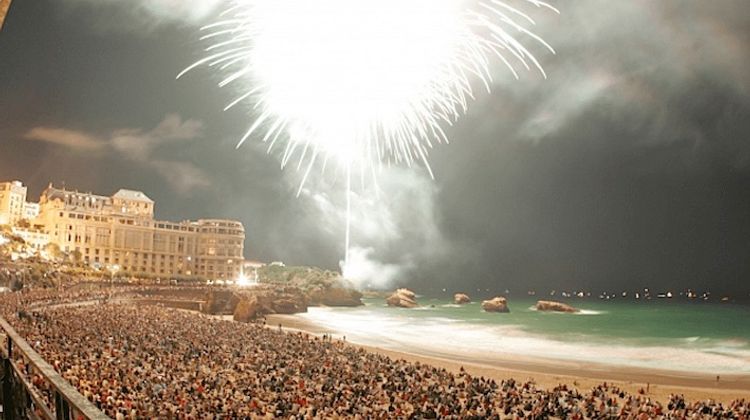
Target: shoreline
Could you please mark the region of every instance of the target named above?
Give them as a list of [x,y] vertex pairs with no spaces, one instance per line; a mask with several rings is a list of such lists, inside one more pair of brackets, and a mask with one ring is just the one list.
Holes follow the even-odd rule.
[[[544,388],[552,388],[560,384],[571,385],[580,389],[589,389],[604,382],[612,383],[629,393],[637,394],[639,390],[648,388],[646,395],[662,402],[668,400],[670,394],[682,394],[690,401],[711,399],[724,403],[750,396],[750,375],[722,375],[718,384],[715,376],[707,374],[648,369],[635,367],[564,361],[519,356],[510,354],[501,358],[486,359],[472,355],[441,354],[410,348],[394,350],[355,342],[348,341],[348,343],[388,357],[427,364],[457,372],[463,367],[470,375],[487,377],[497,380],[512,378],[519,380],[532,380]],[[271,328],[281,325],[284,330],[320,335],[327,333],[335,334],[341,339],[340,333],[328,329],[296,315],[267,315],[267,325]]]

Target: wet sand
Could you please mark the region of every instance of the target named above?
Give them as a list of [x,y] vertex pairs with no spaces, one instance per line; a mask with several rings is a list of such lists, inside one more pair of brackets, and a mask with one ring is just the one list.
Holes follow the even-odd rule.
[[[603,382],[613,383],[630,393],[636,394],[640,389],[648,390],[647,395],[660,401],[667,401],[670,394],[682,394],[689,400],[704,400],[711,399],[723,402],[750,397],[750,375],[722,375],[718,383],[715,376],[691,373],[589,363],[583,363],[508,355],[501,358],[483,358],[481,354],[464,354],[466,355],[428,353],[420,349],[406,348],[397,351],[351,342],[349,343],[392,358],[429,364],[455,372],[463,368],[472,375],[488,377],[497,380],[512,378],[523,381],[532,380],[544,388],[551,388],[560,384],[566,384],[583,390],[591,388]],[[337,332],[328,330],[303,318],[293,315],[268,315],[267,320],[269,327],[277,327],[280,323],[284,329],[317,335],[332,333],[335,339],[343,339]]]

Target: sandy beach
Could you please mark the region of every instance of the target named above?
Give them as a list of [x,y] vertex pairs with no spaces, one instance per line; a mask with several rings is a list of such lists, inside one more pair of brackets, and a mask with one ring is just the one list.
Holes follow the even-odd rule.
[[[631,393],[637,393],[642,389],[653,398],[660,401],[667,401],[670,394],[681,394],[690,400],[704,400],[711,399],[722,402],[750,396],[750,377],[746,375],[722,375],[717,383],[716,376],[698,373],[682,372],[588,363],[580,363],[509,355],[505,357],[488,359],[478,355],[463,355],[427,353],[419,349],[407,348],[397,351],[349,341],[349,343],[392,358],[429,364],[457,372],[462,368],[474,376],[481,376],[498,380],[513,378],[520,380],[533,380],[542,387],[551,388],[559,384],[572,385],[580,389],[589,389],[605,381],[613,383]],[[267,320],[269,327],[275,327],[280,324],[284,329],[318,335],[328,333],[339,339],[343,338],[334,331],[330,331],[299,316],[293,315],[268,315]]]

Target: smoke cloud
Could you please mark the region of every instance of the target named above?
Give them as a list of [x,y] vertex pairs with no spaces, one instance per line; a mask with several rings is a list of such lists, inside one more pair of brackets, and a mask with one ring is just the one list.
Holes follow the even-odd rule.
[[[393,167],[383,170],[375,186],[366,179],[356,179],[352,197],[351,222],[351,245],[348,263],[340,262],[344,276],[362,288],[383,289],[408,283],[412,273],[418,266],[418,262],[427,259],[441,258],[449,252],[449,246],[442,234],[439,225],[439,215],[436,210],[435,201],[438,190],[436,185],[422,169]],[[346,215],[346,184],[340,175],[323,175],[321,179],[313,180],[303,190],[301,200],[314,208],[310,216],[331,239],[340,241],[343,249]],[[299,182],[298,174],[292,173],[284,178],[292,184]]]
[[156,28],[162,25],[204,25],[206,19],[218,10],[225,0],[205,0],[197,1],[175,0],[131,0],[127,1],[113,0],[67,0],[68,4],[77,7],[84,7],[96,13],[101,15],[97,25],[100,29],[109,31],[113,30],[139,32]]
[[343,276],[353,282],[358,289],[386,290],[399,280],[405,281],[406,271],[415,267],[414,265],[407,262],[396,264],[381,263],[376,256],[376,251],[373,247],[365,248],[354,246],[349,251],[349,260],[346,262],[342,261],[341,266]]

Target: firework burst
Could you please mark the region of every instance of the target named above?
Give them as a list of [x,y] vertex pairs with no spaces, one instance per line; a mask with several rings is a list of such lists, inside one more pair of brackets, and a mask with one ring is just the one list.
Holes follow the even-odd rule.
[[[256,136],[267,144],[268,153],[280,150],[282,168],[293,162],[303,173],[300,190],[314,166],[319,162],[324,171],[331,162],[346,172],[348,192],[353,172],[375,181],[383,165],[398,164],[408,165],[421,164],[432,174],[428,161],[429,150],[437,143],[448,143],[444,129],[465,113],[477,87],[491,90],[493,63],[503,64],[518,79],[517,69],[536,70],[546,77],[538,60],[518,39],[531,41],[554,53],[553,48],[529,29],[535,23],[522,6],[558,11],[549,4],[536,0],[233,0],[217,21],[204,27],[205,56],[179,74],[178,78],[197,67],[206,66],[221,76],[220,87],[230,88],[236,95],[226,106],[227,110],[240,104],[249,104],[253,118],[237,146]],[[347,219],[347,250],[350,224]],[[348,193],[347,208],[351,205]]]
[[[255,134],[268,144],[269,153],[279,146],[283,149],[281,161],[283,167],[293,160],[308,174],[317,161],[325,166],[332,157],[339,166],[369,171],[374,175],[383,164],[423,164],[432,174],[427,158],[433,144],[448,142],[443,127],[451,124],[466,111],[477,84],[489,91],[492,81],[492,61],[502,62],[517,79],[516,67],[537,70],[546,77],[537,59],[513,34],[529,38],[554,53],[551,46],[526,27],[535,24],[530,16],[510,3],[496,0],[234,0],[218,21],[204,27],[201,40],[207,42],[206,56],[183,71],[178,77],[199,66],[207,66],[223,75],[219,87],[232,87],[237,96],[226,106],[227,110],[241,103],[252,104],[254,118],[239,142],[238,147]],[[517,0],[514,2],[557,11],[548,4],[537,0]]]

